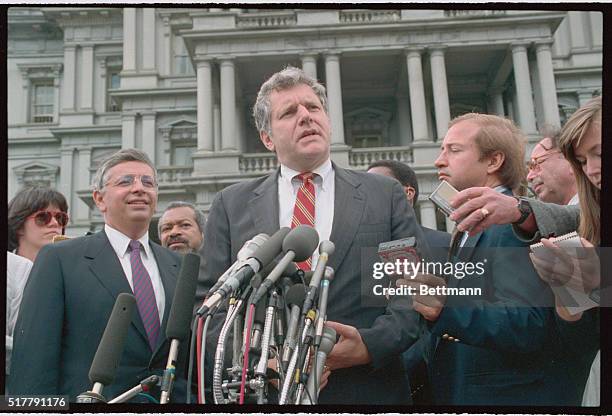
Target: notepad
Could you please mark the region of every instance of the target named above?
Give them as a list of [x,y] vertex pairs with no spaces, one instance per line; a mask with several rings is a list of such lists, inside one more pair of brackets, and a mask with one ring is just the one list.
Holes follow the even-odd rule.
[[[552,291],[571,314],[574,315],[600,305],[591,299],[586,293],[567,286],[551,286]],[[557,237],[551,238],[550,241],[554,243],[557,247],[565,248],[570,247],[578,248],[583,246],[579,236],[576,231]],[[537,243],[530,246],[531,251],[537,256],[543,256],[546,248],[542,243]]]

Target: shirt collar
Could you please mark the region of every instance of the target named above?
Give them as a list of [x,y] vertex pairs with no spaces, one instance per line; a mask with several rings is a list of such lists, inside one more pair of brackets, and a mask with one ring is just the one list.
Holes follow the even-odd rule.
[[[123,258],[126,253],[128,249],[129,244],[131,240],[129,237],[107,224],[104,225],[104,230],[112,246],[118,257]],[[144,248],[145,255],[148,259],[152,255],[151,251],[151,247],[149,245],[149,241],[148,230],[142,237],[138,239]]]
[[[314,183],[320,183],[323,190],[325,190],[325,185],[333,170],[333,168],[330,157],[328,159],[312,171],[314,173],[318,175],[313,178]],[[284,180],[290,183],[296,175],[303,173],[290,168],[283,164],[281,164],[280,169],[280,177]]]

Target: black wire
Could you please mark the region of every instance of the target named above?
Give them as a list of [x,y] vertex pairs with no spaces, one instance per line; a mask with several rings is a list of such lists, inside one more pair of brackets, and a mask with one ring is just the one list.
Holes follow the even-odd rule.
[[197,333],[197,327],[199,318],[196,316],[193,322],[191,330],[190,346],[189,353],[188,378],[187,376],[187,394],[186,403],[189,404],[191,403],[191,388],[193,368],[193,362],[195,354],[195,348]]

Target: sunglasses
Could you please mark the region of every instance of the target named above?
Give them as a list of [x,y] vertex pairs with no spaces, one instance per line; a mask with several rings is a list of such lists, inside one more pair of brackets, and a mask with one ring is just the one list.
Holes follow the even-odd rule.
[[34,218],[36,225],[41,226],[45,226],[49,224],[54,217],[57,222],[62,228],[66,226],[68,222],[69,218],[68,214],[64,212],[60,211],[39,211],[26,218]]

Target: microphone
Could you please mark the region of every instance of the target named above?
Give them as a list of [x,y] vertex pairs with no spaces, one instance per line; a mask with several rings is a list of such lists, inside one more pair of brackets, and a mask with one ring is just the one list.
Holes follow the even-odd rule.
[[262,268],[272,261],[281,251],[284,238],[291,230],[289,227],[282,227],[272,236],[259,247],[255,251],[246,261],[244,265],[233,273],[221,286],[215,293],[206,300],[197,312],[198,317],[206,314],[211,308],[215,306],[231,292],[235,290]]
[[324,273],[330,255],[332,255],[335,249],[335,245],[330,241],[326,240],[321,242],[319,246],[319,251],[320,255],[311,279],[309,285],[308,291],[302,312],[305,314],[311,308],[315,298],[317,290],[319,286]]
[[314,386],[319,386],[320,381],[324,368],[326,362],[327,356],[331,351],[336,342],[336,331],[330,327],[326,327],[325,326],[321,343],[316,355],[316,368],[310,374],[307,383],[307,390],[309,394],[305,395],[300,404],[316,404],[318,397],[318,387],[316,390]]
[[292,351],[294,349],[297,342],[297,332],[301,309],[306,295],[306,290],[304,284],[295,284],[289,288],[285,300],[286,304],[290,306],[291,311],[287,328],[287,332],[283,347],[282,358],[281,360],[284,370],[288,364],[291,357]]
[[324,329],[324,323],[326,319],[326,312],[329,289],[329,285],[334,276],[334,269],[329,266],[325,268],[324,278],[321,282],[321,290],[319,298],[318,313],[317,321],[315,331],[315,336],[313,345],[316,347],[320,344]]
[[266,233],[260,233],[244,244],[237,254],[237,260],[223,274],[211,288],[207,293],[212,294],[218,290],[231,274],[246,264],[246,260],[253,255],[256,250],[270,238]]
[[83,393],[77,396],[76,403],[106,403],[106,399],[101,394],[104,386],[112,383],[122,355],[127,334],[134,310],[136,306],[136,301],[134,295],[127,293],[120,293],[117,298],[91,365],[89,373],[89,379],[93,384],[92,390]]
[[186,340],[189,336],[191,319],[196,290],[197,280],[199,272],[200,258],[197,254],[191,253],[186,253],[183,259],[175,291],[166,329],[166,337],[171,341],[167,365],[162,378],[161,389],[160,403],[164,404],[168,403],[175,378],[176,360],[178,355],[179,342]]
[[311,256],[319,241],[319,237],[317,232],[313,227],[306,225],[299,225],[291,230],[284,239],[282,246],[283,252],[285,253],[275,268],[271,271],[258,289],[254,298],[251,303],[256,303],[280,277],[294,259],[299,262],[303,261]]

